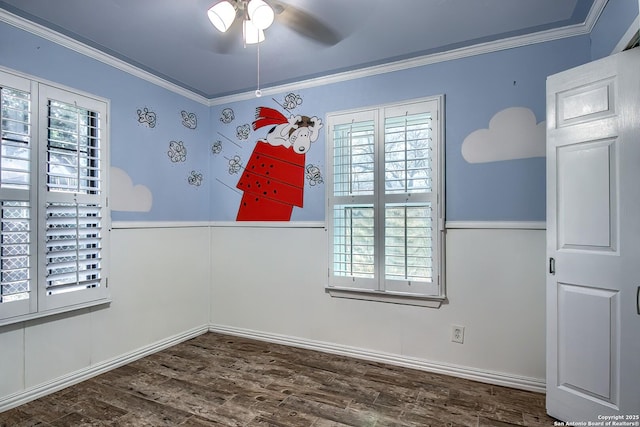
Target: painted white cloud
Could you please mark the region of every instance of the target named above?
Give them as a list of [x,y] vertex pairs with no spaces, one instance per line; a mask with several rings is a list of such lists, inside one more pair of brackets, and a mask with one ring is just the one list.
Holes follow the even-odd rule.
[[535,114],[529,108],[521,107],[510,107],[495,114],[490,121],[488,129],[480,129],[473,132],[466,137],[462,145],[462,154],[465,160],[470,163],[482,163],[536,157],[546,157],[546,125],[545,121],[536,124]]
[[111,167],[110,172],[110,180],[111,190],[110,201],[111,209],[115,211],[127,211],[146,212],[150,211],[152,204],[152,193],[145,185],[133,185],[132,180],[124,170],[116,167]]

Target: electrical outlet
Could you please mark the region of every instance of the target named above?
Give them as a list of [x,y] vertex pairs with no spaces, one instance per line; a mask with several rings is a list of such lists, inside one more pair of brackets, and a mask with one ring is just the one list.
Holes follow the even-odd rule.
[[451,334],[451,341],[453,342],[462,344],[464,341],[464,330],[465,330],[464,326],[452,325]]

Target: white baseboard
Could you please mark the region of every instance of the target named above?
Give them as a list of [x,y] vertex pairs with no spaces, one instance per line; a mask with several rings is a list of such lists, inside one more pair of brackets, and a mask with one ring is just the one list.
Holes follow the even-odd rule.
[[296,347],[377,362],[463,378],[480,382],[530,391],[544,393],[546,392],[546,384],[544,380],[536,378],[524,377],[447,364],[436,363],[425,360],[342,345],[282,335],[221,325],[211,324],[209,331],[264,341]]
[[50,381],[38,385],[25,390],[0,399],[0,412],[2,412],[55,392],[93,377],[170,347],[207,332],[210,328],[206,325],[179,334],[106,361],[102,362]]
[[0,413],[65,388],[175,345],[209,331],[224,334],[237,336],[339,355],[437,373],[449,375],[481,382],[531,391],[544,393],[546,389],[544,380],[510,375],[447,364],[436,363],[425,360],[342,345],[232,327],[212,324],[198,327],[114,358],[5,397],[0,400]]

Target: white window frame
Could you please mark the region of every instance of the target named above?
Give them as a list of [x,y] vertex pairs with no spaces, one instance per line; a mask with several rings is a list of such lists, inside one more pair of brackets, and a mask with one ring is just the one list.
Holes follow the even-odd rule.
[[[446,300],[444,277],[444,243],[444,95],[429,97],[327,114],[326,126],[327,156],[327,220],[328,242],[328,280],[326,291],[333,297],[367,300],[438,308]],[[397,194],[385,191],[385,118],[398,117],[406,114],[411,115],[418,113],[431,113],[431,191]],[[430,228],[431,244],[432,276],[430,281],[390,280],[385,273],[385,209],[394,203],[410,205],[427,205],[431,207]],[[373,121],[374,173],[374,194],[334,192],[335,181],[334,172],[334,129],[341,125],[363,123]],[[374,264],[373,277],[334,271],[334,234],[341,225],[334,223],[334,206],[338,208],[350,205],[373,207],[374,239]]]
[[[30,93],[29,145],[30,151],[30,175],[29,190],[6,189],[0,184],[0,202],[6,200],[16,200],[16,191],[28,193],[29,209],[29,285],[28,298],[16,301],[0,302],[0,326],[32,319],[108,303],[110,299],[108,286],[109,260],[110,213],[108,205],[109,137],[109,122],[110,106],[108,100],[0,67],[0,86]],[[97,167],[96,180],[100,181],[94,195],[81,190],[60,192],[48,190],[49,99],[98,113],[100,127],[95,131],[99,142],[99,159],[93,163]],[[78,212],[88,203],[97,204],[98,219],[94,219],[93,211],[88,221],[99,233],[96,263],[89,264],[99,264],[99,278],[94,286],[80,286],[68,292],[51,292],[51,288],[47,288],[48,270],[47,241],[48,213],[47,206],[52,203],[66,203]],[[76,270],[83,261],[78,256],[82,249],[81,235],[87,230],[80,225],[88,220],[81,216],[69,217],[76,227],[70,231],[79,235],[70,242],[75,242]],[[82,181],[81,172],[87,169],[78,162],[77,175]],[[49,223],[62,220],[54,217]],[[64,245],[51,241],[55,245]]]

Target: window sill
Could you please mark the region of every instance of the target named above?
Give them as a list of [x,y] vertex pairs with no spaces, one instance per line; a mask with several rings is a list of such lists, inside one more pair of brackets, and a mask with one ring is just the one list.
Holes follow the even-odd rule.
[[92,307],[104,305],[108,305],[111,303],[111,299],[101,299],[98,300],[57,309],[39,312],[23,315],[1,319],[0,320],[0,327],[8,326],[9,325],[33,320],[51,316],[59,314],[68,313],[79,310]]
[[442,304],[446,303],[446,296],[421,296],[387,292],[388,291],[372,291],[327,287],[326,291],[331,297],[362,300],[388,303],[433,308],[440,308]]

